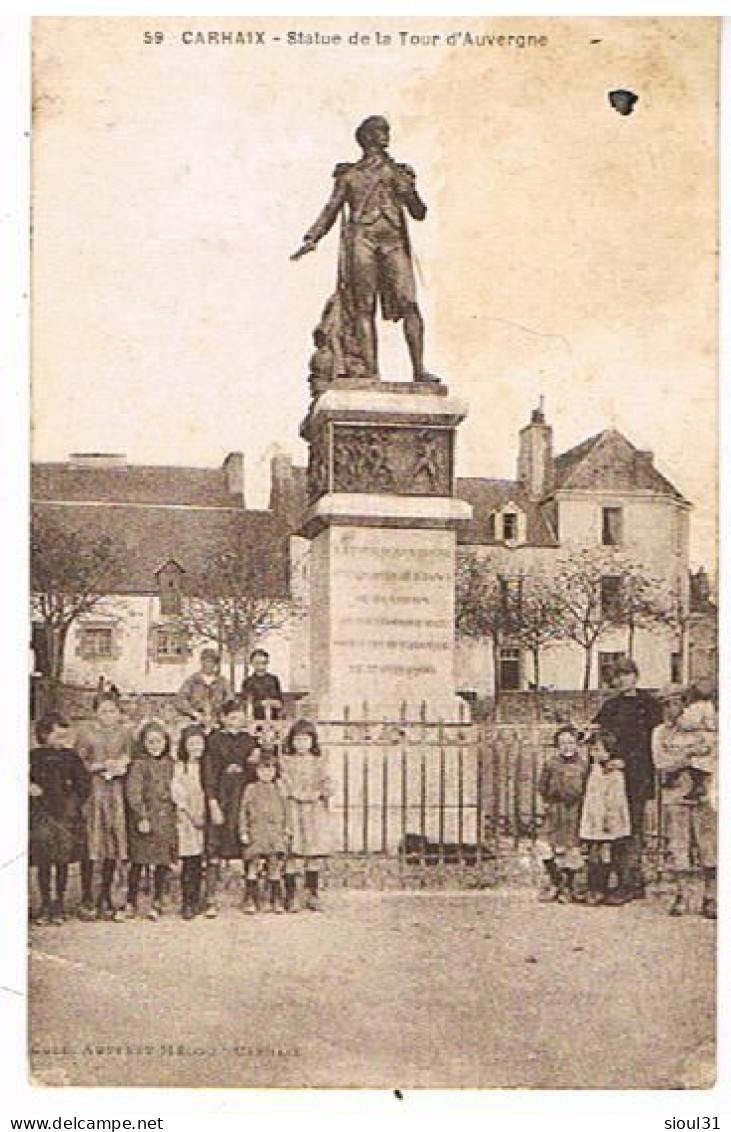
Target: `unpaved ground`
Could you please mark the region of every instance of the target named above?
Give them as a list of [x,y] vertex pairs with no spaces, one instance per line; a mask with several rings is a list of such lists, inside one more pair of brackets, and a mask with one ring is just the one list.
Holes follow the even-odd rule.
[[420,893],[330,892],[325,914],[244,917],[232,904],[214,921],[183,922],[172,912],[158,922],[79,924],[32,929],[30,966],[33,1066],[36,1079],[51,1084],[254,1086],[480,1086],[673,1088],[711,1083],[714,1021],[714,925],[695,916],[672,921],[658,900],[612,909],[537,904],[532,890],[497,891],[474,893]]

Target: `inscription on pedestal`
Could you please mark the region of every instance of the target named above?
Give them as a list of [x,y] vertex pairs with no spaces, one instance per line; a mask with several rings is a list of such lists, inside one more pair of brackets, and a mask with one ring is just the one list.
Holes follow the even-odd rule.
[[[346,704],[357,686],[360,699],[384,701],[417,703],[424,700],[441,705],[451,694],[453,683],[453,639],[454,536],[452,532],[380,531],[336,529],[325,535],[330,571],[327,641],[321,639],[322,657],[329,656],[328,698]],[[317,658],[312,676],[318,675]]]

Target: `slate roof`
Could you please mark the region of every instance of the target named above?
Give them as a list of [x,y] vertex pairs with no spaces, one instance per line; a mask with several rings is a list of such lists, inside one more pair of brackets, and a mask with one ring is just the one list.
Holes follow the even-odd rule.
[[[554,491],[568,488],[591,489],[607,488],[611,490],[649,490],[684,502],[684,497],[674,486],[654,465],[650,454],[637,449],[625,436],[615,429],[608,429],[598,433],[556,457],[554,461]],[[601,460],[609,457],[608,466],[602,466]]]
[[241,496],[228,492],[223,468],[209,468],[147,465],[126,465],[97,467],[79,466],[68,463],[40,463],[33,465],[31,472],[31,498],[36,499],[61,499],[69,501],[114,501],[120,503],[159,503],[171,505],[241,507]]
[[[293,465],[285,499],[272,492],[273,509],[262,511],[245,510],[242,495],[228,492],[224,468],[208,468],[126,465],[100,467],[48,462],[32,466],[31,497],[36,514],[48,515],[63,528],[91,538],[110,537],[118,548],[117,593],[156,593],[155,571],[172,558],[185,570],[183,588],[190,587],[216,555],[243,543],[252,553],[261,555],[261,569],[267,571],[273,596],[288,592],[288,535],[299,528],[307,506],[305,467]],[[639,452],[619,431],[609,428],[555,457],[552,494],[570,489],[650,490],[684,502],[682,495],[653,465],[649,454]],[[457,532],[461,544],[503,545],[489,536],[489,515],[512,501],[526,514],[526,539],[522,546],[558,547],[552,519],[554,502],[532,500],[524,488],[515,480],[468,477],[456,478],[455,495],[473,506],[473,520]]]
[[47,521],[65,531],[79,533],[80,540],[110,538],[115,549],[111,591],[122,594],[155,594],[159,585],[155,572],[172,558],[183,568],[182,590],[191,593],[200,587],[195,582],[204,577],[215,557],[240,545],[239,540],[259,558],[261,570],[270,584],[267,589],[271,596],[285,595],[288,589],[288,532],[272,512],[194,508],[169,509],[156,507],[67,504],[59,506],[46,500],[33,505],[34,517],[42,522]]

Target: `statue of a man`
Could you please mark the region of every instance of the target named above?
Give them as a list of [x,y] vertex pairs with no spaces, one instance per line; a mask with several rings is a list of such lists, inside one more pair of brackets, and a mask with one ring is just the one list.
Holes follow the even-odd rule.
[[417,220],[424,220],[427,210],[417,191],[415,173],[409,166],[395,162],[388,152],[390,129],[386,119],[374,115],[361,123],[354,134],[364,153],[360,161],[336,165],[334,173],[335,184],[329,200],[292,258],[297,259],[313,250],[341,214],[342,223],[337,292],[330,300],[314,340],[325,353],[332,377],[360,375],[371,378],[378,378],[377,343],[375,324],[376,309],[379,298],[384,319],[402,321],[415,381],[433,382],[440,380],[427,372],[424,365],[424,324],[416,299],[416,290],[406,214]]

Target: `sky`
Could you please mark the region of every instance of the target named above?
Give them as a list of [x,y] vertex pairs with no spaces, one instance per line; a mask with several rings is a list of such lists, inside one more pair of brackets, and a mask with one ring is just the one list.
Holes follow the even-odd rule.
[[[427,332],[427,363],[471,409],[457,440],[459,475],[513,477],[518,432],[543,394],[559,452],[606,427],[618,427],[637,447],[654,451],[657,465],[693,503],[692,562],[712,565],[715,552],[716,468],[716,24],[711,19],[281,19],[43,19],[35,23],[33,155],[33,457],[61,461],[72,451],[122,451],[135,463],[218,465],[229,450],[245,451],[249,505],[266,505],[269,457],[282,449],[305,463],[298,427],[307,410],[311,334],[336,278],[337,232],[296,265],[288,258],[328,197],[335,163],[358,158],[353,128],[368,114],[386,114],[392,125],[391,154],[415,167],[428,218],[410,229]],[[544,47],[449,46],[447,36],[464,33],[548,36]],[[400,326],[383,327],[381,373],[390,380],[409,378]],[[183,31],[265,31],[266,45],[184,44]],[[288,45],[289,30],[342,35],[340,46]],[[610,107],[607,93],[620,86],[639,94],[634,114],[624,118]],[[442,39],[436,44],[402,45],[400,32]],[[145,45],[144,31],[161,32],[163,43]],[[372,36],[369,45],[348,43],[355,34]]]

